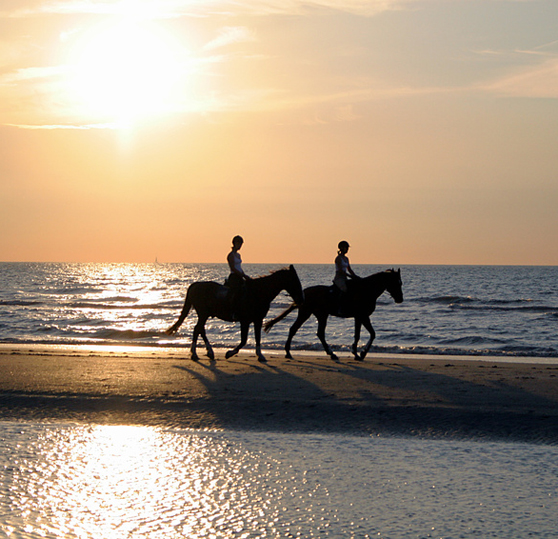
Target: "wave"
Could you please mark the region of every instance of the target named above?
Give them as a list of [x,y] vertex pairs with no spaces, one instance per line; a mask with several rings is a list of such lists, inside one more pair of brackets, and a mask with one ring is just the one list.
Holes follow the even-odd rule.
[[[79,335],[65,336],[57,335],[50,338],[41,337],[21,339],[15,338],[0,338],[0,343],[6,344],[31,345],[85,346],[90,345],[100,346],[123,345],[141,348],[151,348],[182,349],[189,348],[191,344],[190,335],[183,339],[171,339],[163,331],[147,330],[124,330],[106,329]],[[506,344],[494,347],[484,346],[462,346],[448,344],[439,346],[427,345],[372,345],[370,354],[380,354],[448,356],[480,357],[537,358],[558,358],[558,347],[548,347]],[[292,351],[310,352],[320,354],[325,353],[321,344],[317,341],[292,343]],[[262,343],[264,350],[282,351],[284,347],[284,340],[275,340]],[[232,340],[227,342],[210,337],[210,341],[215,348],[229,348],[237,336],[235,333]],[[332,349],[339,353],[351,353],[351,348],[350,344],[332,345]],[[249,341],[244,350],[254,350],[254,343]]]
[[87,309],[110,310],[159,310],[157,311],[172,309],[177,309],[184,303],[182,302],[170,301],[162,303],[142,304],[141,303],[137,304],[113,303],[106,303],[106,300],[102,302],[90,301],[83,301],[68,303],[63,306],[75,309]]
[[509,341],[498,339],[477,335],[470,335],[472,336],[467,336],[449,339],[441,339],[437,342],[442,346],[457,346],[461,347],[484,346],[506,345]]
[[132,341],[144,339],[163,338],[167,338],[167,335],[163,331],[149,330],[128,330],[104,329],[93,333],[90,337],[95,339],[110,340],[125,341],[132,340]]
[[96,300],[84,300],[64,302],[65,301],[56,301],[48,302],[36,300],[0,300],[0,306],[25,307],[42,307],[74,309],[123,310],[156,310],[158,311],[170,309],[179,309],[182,305],[184,301],[167,301],[159,303],[136,303],[138,300],[131,298],[116,298],[107,300],[105,297],[102,301]]
[[539,305],[515,305],[511,304],[505,305],[484,304],[477,306],[465,306],[464,309],[473,310],[505,311],[510,311],[540,313],[558,313],[558,307],[553,306]]
[[437,296],[435,297],[421,297],[414,299],[407,299],[408,304],[414,301],[423,304],[441,305],[466,310],[480,310],[503,311],[516,311],[542,313],[558,313],[558,307],[554,305],[538,304],[529,299],[514,299],[510,300],[498,299],[479,299],[469,296]]
[[527,357],[558,358],[558,349],[553,347],[521,346],[522,345],[510,346],[503,346],[499,348],[463,348],[448,346],[409,346],[409,347],[393,345],[394,346],[373,346],[370,352],[377,353],[391,353],[415,355],[419,354],[424,355],[444,356],[449,355],[473,357],[486,357],[490,356],[501,357]]
[[32,306],[41,306],[47,304],[43,301],[35,300],[0,300],[0,306],[25,306],[23,307]]
[[442,295],[444,296],[438,296],[430,297],[432,296],[424,297],[420,297],[414,300],[420,303],[429,303],[449,305],[458,304],[464,304],[476,301],[475,299],[469,296]]

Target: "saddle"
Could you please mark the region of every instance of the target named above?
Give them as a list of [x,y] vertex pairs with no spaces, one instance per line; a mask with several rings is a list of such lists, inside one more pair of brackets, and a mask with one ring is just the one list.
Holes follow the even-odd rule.
[[216,292],[216,296],[215,294],[216,299],[221,300],[223,301],[227,299],[227,298],[231,292],[231,290],[229,286],[228,287],[225,281],[225,284],[219,286],[219,287]]

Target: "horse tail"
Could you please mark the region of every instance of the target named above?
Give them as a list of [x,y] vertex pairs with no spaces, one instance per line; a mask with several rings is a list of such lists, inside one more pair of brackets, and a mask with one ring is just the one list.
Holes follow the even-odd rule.
[[164,332],[168,335],[172,335],[176,333],[188,315],[191,309],[192,305],[192,301],[190,295],[191,288],[189,288],[186,297],[184,305],[180,315],[176,323],[174,324],[168,329]]
[[295,303],[292,303],[286,310],[276,317],[264,323],[263,327],[265,332],[268,333],[274,325],[282,320],[289,314],[298,307]]

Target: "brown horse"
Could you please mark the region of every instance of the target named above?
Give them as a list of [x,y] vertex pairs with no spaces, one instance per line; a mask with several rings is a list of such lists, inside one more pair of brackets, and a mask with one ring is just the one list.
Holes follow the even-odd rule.
[[[370,316],[375,309],[377,299],[386,289],[396,303],[401,303],[403,299],[401,275],[400,271],[391,269],[362,278],[350,280],[348,284],[348,291],[342,295],[336,286],[326,286],[322,285],[309,287],[304,290],[304,303],[300,305],[293,304],[275,318],[267,322],[264,327],[265,331],[269,331],[274,324],[286,317],[289,313],[298,308],[298,316],[289,331],[288,338],[285,345],[286,357],[292,359],[290,351],[292,340],[298,330],[308,319],[312,315],[316,316],[318,323],[317,334],[327,354],[334,360],[339,359],[325,340],[325,329],[329,315],[346,318],[355,318],[355,330],[354,341],[351,350],[356,360],[364,360],[375,338],[375,332],[370,321]],[[361,326],[365,327],[371,335],[359,356],[358,349],[358,343],[360,339]]]
[[191,356],[192,360],[198,360],[196,349],[198,337],[201,336],[205,343],[208,357],[214,360],[214,353],[205,332],[205,324],[208,318],[216,317],[226,321],[240,321],[241,325],[241,342],[237,347],[226,352],[227,359],[237,354],[246,345],[250,323],[253,323],[256,343],[256,353],[260,362],[266,362],[265,358],[261,351],[261,330],[263,321],[273,300],[282,290],[286,290],[296,304],[302,303],[304,297],[302,287],[296,269],[292,265],[288,268],[278,270],[266,276],[251,279],[246,284],[246,290],[240,295],[238,308],[235,305],[235,316],[233,320],[231,304],[229,297],[229,288],[218,283],[209,281],[193,283],[188,289],[184,305],[178,321],[165,332],[169,335],[176,333],[193,306],[197,314],[198,320],[194,328],[191,350]]

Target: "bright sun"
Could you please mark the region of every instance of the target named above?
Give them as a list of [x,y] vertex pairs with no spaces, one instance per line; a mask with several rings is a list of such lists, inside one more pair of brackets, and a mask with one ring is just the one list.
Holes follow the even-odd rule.
[[109,27],[98,29],[84,40],[74,61],[73,90],[84,111],[93,114],[96,118],[124,123],[130,123],[143,118],[166,112],[172,109],[183,73],[184,66],[180,59],[181,51],[177,43],[159,29],[146,23],[121,21]]

